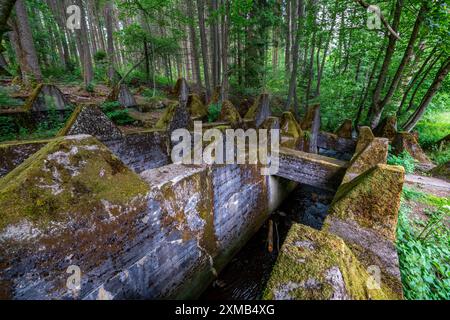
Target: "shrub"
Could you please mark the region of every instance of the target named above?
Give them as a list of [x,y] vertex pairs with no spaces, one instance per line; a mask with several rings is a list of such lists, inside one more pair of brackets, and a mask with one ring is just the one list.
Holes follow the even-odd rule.
[[95,87],[93,83],[89,83],[86,87],[87,88],[85,88],[87,92],[92,93],[96,92],[95,91]]
[[221,109],[222,107],[221,103],[217,103],[215,104],[211,104],[208,109],[208,122],[215,122],[218,118],[221,112]]
[[[410,210],[402,200],[402,205],[399,214],[399,220],[397,234],[397,248],[399,256],[400,268],[404,290],[405,298],[410,299],[450,299],[450,266],[449,262],[450,252],[450,245],[449,241],[450,233],[448,227],[444,224],[444,219],[449,217],[449,211],[448,206],[441,206],[435,211],[431,213],[430,218],[427,223],[421,222],[411,223]],[[426,224],[419,228],[420,224]]]
[[392,165],[396,165],[403,166],[405,170],[406,173],[413,173],[415,169],[415,159],[408,153],[409,152],[405,150],[397,156],[393,154],[390,153],[388,157],[388,164]]
[[13,118],[9,116],[0,116],[0,141],[4,141],[13,140],[17,131],[16,125]]
[[5,88],[0,88],[0,107],[16,107],[22,105],[21,101],[11,98],[8,92]]
[[116,124],[121,125],[126,125],[131,124],[135,122],[135,120],[129,116],[128,111],[127,109],[123,109],[120,104],[119,102],[115,101],[113,102],[105,102],[101,107],[102,111],[106,114],[108,118]]

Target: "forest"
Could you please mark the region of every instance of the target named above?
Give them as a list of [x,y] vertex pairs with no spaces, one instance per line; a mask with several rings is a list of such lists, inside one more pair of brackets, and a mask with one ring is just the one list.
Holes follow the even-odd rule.
[[[52,138],[63,128],[71,114],[50,110],[49,115],[33,126],[14,114],[27,107],[27,100],[41,84],[56,86],[70,102],[72,112],[79,104],[96,104],[118,126],[131,132],[134,127],[152,127],[174,98],[174,88],[182,77],[207,108],[207,122],[216,122],[226,101],[230,101],[241,115],[245,114],[261,93],[269,93],[271,114],[280,115],[289,110],[298,120],[305,116],[311,106],[320,105],[321,131],[334,132],[347,120],[355,130],[365,125],[375,131],[392,119],[396,131],[414,134],[433,167],[443,168],[439,177],[448,188],[450,148],[450,0],[0,0],[0,142],[27,141]],[[404,187],[396,241],[405,299],[450,299],[450,238],[449,223],[450,189],[438,192],[412,184]],[[430,170],[423,170],[414,155],[406,152],[395,154],[389,150],[388,163],[403,166],[409,175],[433,176]],[[132,101],[129,108],[118,101],[121,94],[128,95]]]

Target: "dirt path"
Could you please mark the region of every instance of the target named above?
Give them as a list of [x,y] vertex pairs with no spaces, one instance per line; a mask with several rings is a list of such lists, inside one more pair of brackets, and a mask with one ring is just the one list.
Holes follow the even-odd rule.
[[433,194],[440,197],[450,197],[450,183],[442,179],[431,177],[427,177],[418,175],[408,174],[405,179],[407,184],[412,185],[424,192],[428,193]]

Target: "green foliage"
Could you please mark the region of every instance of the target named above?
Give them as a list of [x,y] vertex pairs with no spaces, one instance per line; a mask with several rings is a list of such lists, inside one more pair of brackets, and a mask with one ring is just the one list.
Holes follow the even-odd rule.
[[95,87],[93,83],[92,82],[88,84],[85,89],[86,89],[86,91],[90,93],[94,93],[95,91]]
[[397,156],[393,154],[390,153],[388,157],[388,164],[392,165],[396,165],[403,166],[405,170],[406,173],[413,173],[415,169],[415,159],[410,155],[408,151],[405,150]]
[[[440,206],[429,214],[428,222],[418,221],[412,221],[411,210],[402,200],[402,205],[400,210],[397,234],[397,248],[399,256],[400,268],[404,290],[405,297],[408,299],[450,299],[450,233],[447,225],[450,212],[449,207],[450,202],[446,200],[447,205]],[[413,199],[415,193],[407,190],[404,194],[405,199]],[[426,198],[428,196],[420,195],[421,199]]]
[[108,118],[116,124],[119,125],[126,125],[131,124],[135,121],[128,113],[128,109],[126,109],[122,108],[119,102],[115,101],[113,102],[105,102],[101,107],[102,111],[106,114]]
[[10,116],[0,116],[0,141],[4,141],[13,140],[17,131],[17,128],[15,124],[14,119]]
[[222,106],[222,104],[221,103],[217,103],[215,104],[211,104],[208,109],[208,122],[213,123],[211,122],[215,122],[218,119],[221,112]]
[[0,108],[3,107],[8,107],[8,108],[20,106],[22,105],[22,102],[16,99],[11,98],[8,91],[4,88],[1,88],[0,86]]
[[107,58],[107,53],[103,50],[98,50],[94,55],[94,61],[97,63],[104,63]]

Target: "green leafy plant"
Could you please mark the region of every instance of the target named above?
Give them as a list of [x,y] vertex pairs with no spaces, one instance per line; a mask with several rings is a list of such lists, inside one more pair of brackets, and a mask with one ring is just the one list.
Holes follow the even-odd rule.
[[11,98],[8,92],[5,88],[0,88],[0,108],[3,107],[8,107],[8,108],[12,107],[16,107],[22,105],[21,101]]
[[9,116],[0,116],[0,141],[4,141],[13,140],[15,137],[17,130],[15,123],[13,118]]
[[397,248],[399,256],[400,268],[404,290],[405,297],[408,299],[450,299],[450,233],[448,228],[444,223],[444,218],[449,216],[448,208],[442,207],[437,211],[433,213],[423,229],[421,230],[411,223],[410,218],[411,209],[403,202],[399,214],[399,221],[397,233]]
[[390,153],[388,157],[388,164],[392,165],[396,165],[403,166],[405,170],[406,173],[413,173],[415,169],[415,159],[405,150],[397,156],[393,154]]
[[208,122],[210,122],[211,123],[216,121],[221,113],[222,105],[221,103],[217,103],[215,104],[211,104],[208,109]]
[[89,83],[86,87],[87,88],[85,88],[87,92],[92,93],[96,92],[95,91],[95,87],[93,83]]
[[101,107],[102,110],[107,116],[110,119],[115,123],[119,125],[126,125],[134,123],[135,120],[128,114],[128,110],[121,107],[120,103],[116,101],[112,102],[105,102]]

